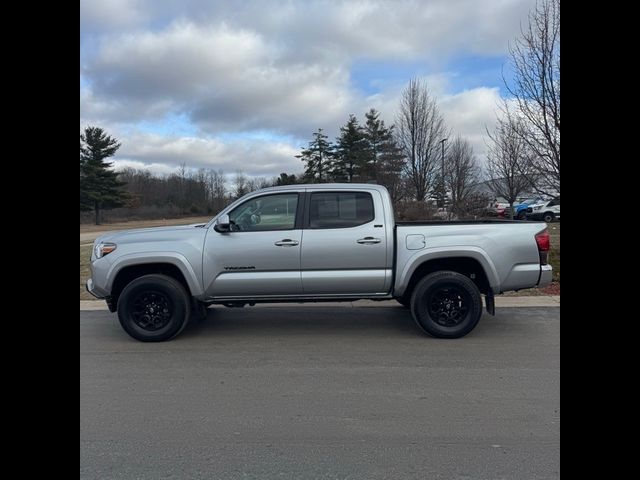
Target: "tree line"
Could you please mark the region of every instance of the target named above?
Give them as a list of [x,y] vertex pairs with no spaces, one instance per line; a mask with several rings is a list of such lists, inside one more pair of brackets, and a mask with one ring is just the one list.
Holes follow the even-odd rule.
[[[127,167],[115,172],[107,159],[119,148],[119,143],[99,127],[87,127],[81,135],[81,144],[86,152],[92,152],[91,158],[102,160],[87,161],[81,150],[80,195],[81,222],[93,222],[97,224],[105,222],[105,211],[107,221],[138,219],[172,218],[182,216],[213,215],[234,200],[255,190],[268,187],[298,183],[299,179],[293,174],[282,173],[277,177],[250,177],[240,171],[228,176],[222,169],[202,168],[195,170],[187,168],[186,164],[181,164],[173,174],[157,174],[144,169]],[[99,183],[108,177],[109,183]]]
[[433,215],[436,207],[447,207],[447,216],[478,216],[486,205],[488,198],[476,190],[482,179],[481,170],[469,142],[459,135],[455,136],[447,126],[435,99],[425,82],[418,79],[412,79],[402,94],[395,124],[387,126],[380,118],[381,113],[372,108],[365,115],[365,122],[361,125],[357,117],[351,113],[346,123],[339,129],[339,136],[332,143],[320,128],[313,134],[313,138],[297,157],[304,162],[304,174],[300,179],[301,183],[347,182],[375,183],[385,186],[389,192],[399,217],[411,219]]

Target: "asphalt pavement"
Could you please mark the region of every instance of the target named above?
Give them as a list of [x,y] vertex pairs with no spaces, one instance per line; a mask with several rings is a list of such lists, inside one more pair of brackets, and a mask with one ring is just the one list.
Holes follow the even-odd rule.
[[191,325],[172,342],[151,344],[134,341],[120,328],[116,315],[103,311],[80,311],[80,477],[86,479],[559,479],[559,307],[499,308],[495,317],[485,314],[472,334],[457,340],[434,339],[421,333],[404,307],[358,308],[288,306],[279,308],[209,309],[207,320]]

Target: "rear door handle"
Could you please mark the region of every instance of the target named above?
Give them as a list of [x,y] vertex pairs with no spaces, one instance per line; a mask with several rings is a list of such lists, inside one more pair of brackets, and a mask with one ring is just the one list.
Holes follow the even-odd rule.
[[289,239],[283,239],[283,240],[275,242],[275,245],[278,246],[295,246],[299,244],[299,242],[295,240]]
[[381,242],[381,239],[379,238],[370,237],[366,237],[357,240],[357,243],[362,244],[376,244]]

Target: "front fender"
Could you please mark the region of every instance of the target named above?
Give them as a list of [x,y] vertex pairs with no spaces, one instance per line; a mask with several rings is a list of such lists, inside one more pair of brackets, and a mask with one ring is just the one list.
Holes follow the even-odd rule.
[[166,263],[176,266],[182,273],[190,289],[192,296],[203,296],[203,291],[202,286],[195,271],[190,263],[185,256],[177,252],[170,251],[160,252],[147,252],[143,254],[129,254],[118,257],[110,267],[107,274],[106,289],[111,292],[114,280],[119,272],[124,268],[130,266],[157,263]]

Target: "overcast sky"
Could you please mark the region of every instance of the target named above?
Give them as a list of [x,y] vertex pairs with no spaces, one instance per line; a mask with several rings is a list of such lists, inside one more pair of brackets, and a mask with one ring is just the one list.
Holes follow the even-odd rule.
[[494,124],[497,104],[505,94],[501,74],[508,74],[507,50],[536,0],[297,1],[145,0],[81,0],[80,103],[80,127],[99,126],[123,143],[115,158],[116,167],[129,166],[149,168],[156,172],[173,172],[183,162],[189,167],[221,168],[229,175],[241,170],[252,176],[274,176],[282,172],[301,173],[303,163],[295,157],[320,126],[333,139],[352,112],[363,123],[365,111],[376,107],[387,124],[393,124],[400,94],[411,77],[423,77],[436,97],[450,129],[468,139],[481,161],[485,151],[485,127]]

